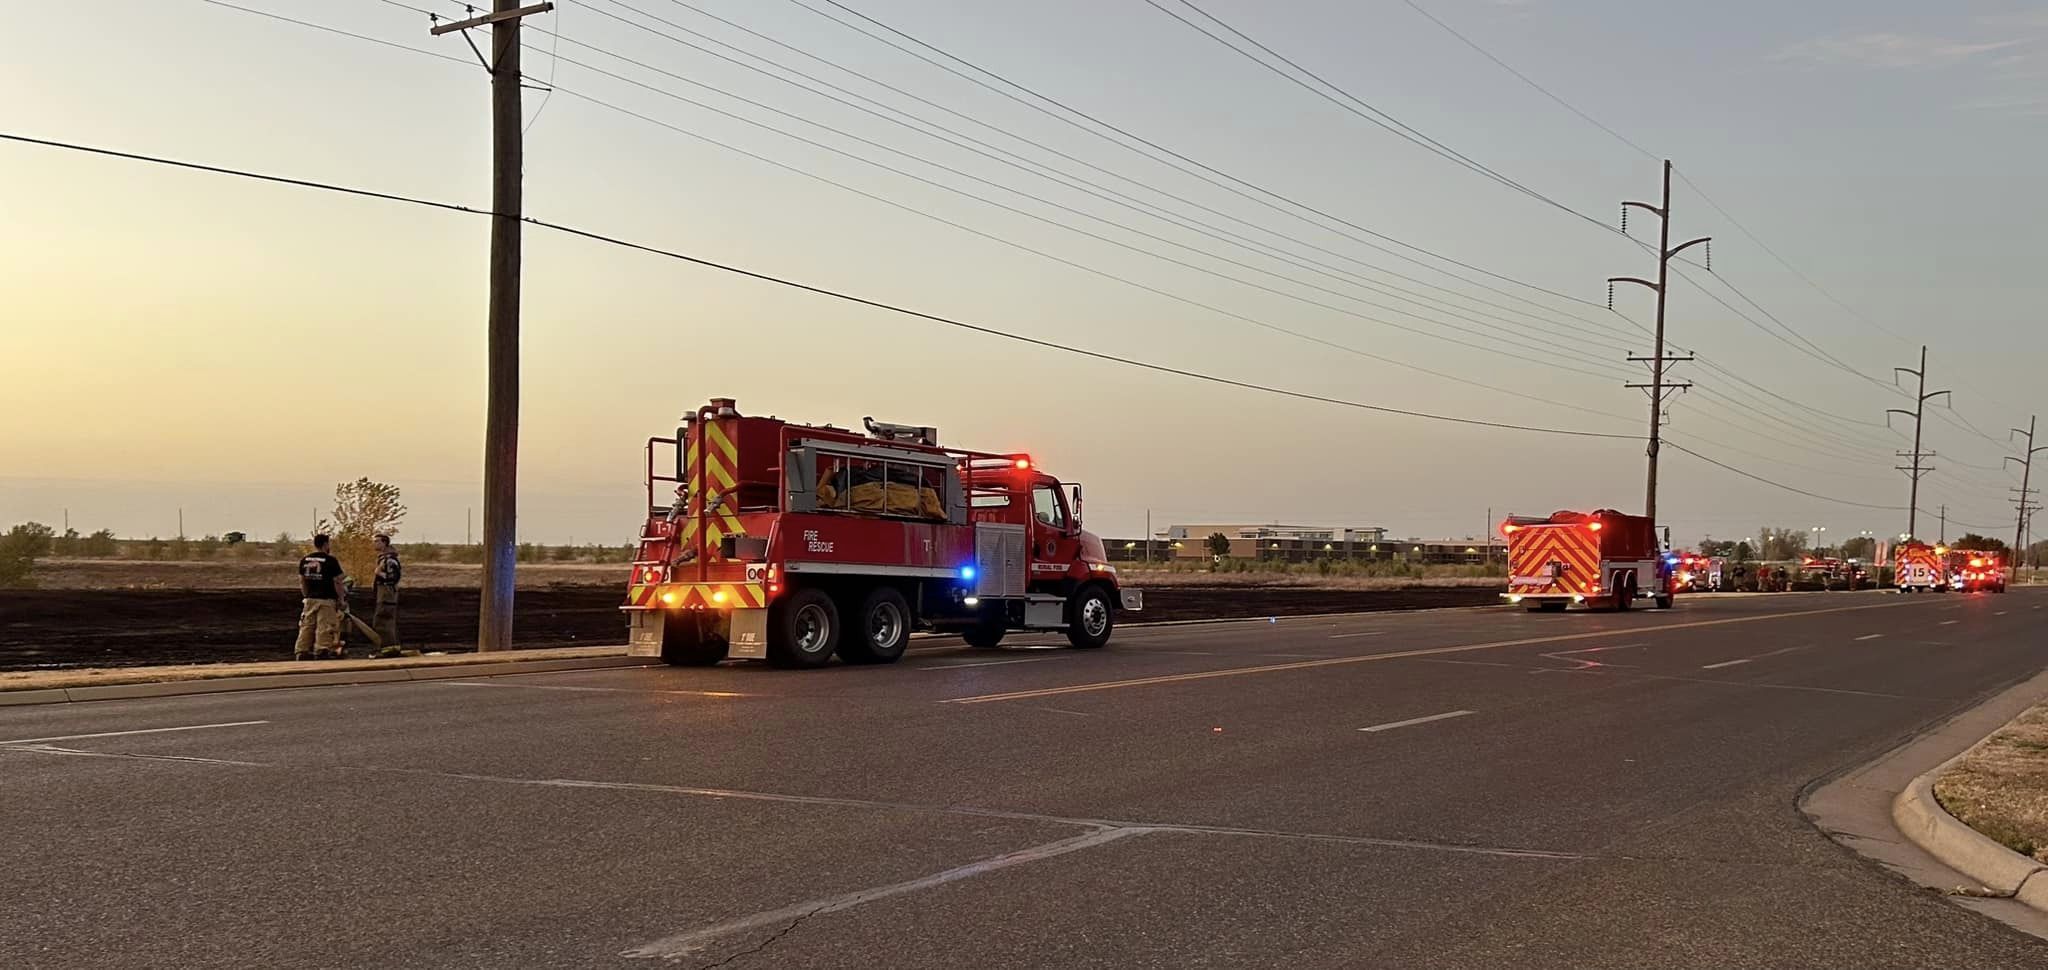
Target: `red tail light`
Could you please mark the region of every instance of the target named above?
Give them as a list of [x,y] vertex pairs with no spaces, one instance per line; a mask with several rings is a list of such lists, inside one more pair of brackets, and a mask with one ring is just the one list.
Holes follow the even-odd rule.
[[1592,521],[1587,524],[1587,528],[1591,531],[1599,531],[1604,527],[1603,523],[1596,521]]

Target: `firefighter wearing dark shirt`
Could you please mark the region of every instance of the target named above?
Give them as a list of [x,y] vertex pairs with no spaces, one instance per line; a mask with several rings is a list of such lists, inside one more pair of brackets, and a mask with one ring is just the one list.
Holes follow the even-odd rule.
[[322,534],[313,536],[314,551],[299,560],[298,568],[302,592],[302,610],[295,649],[295,660],[344,656],[340,635],[341,616],[346,610],[346,584],[342,564],[329,551],[329,536]]
[[402,656],[397,626],[398,608],[398,589],[402,576],[402,564],[387,534],[378,534],[374,539],[377,561],[373,582],[375,601],[372,626],[380,642],[379,657]]

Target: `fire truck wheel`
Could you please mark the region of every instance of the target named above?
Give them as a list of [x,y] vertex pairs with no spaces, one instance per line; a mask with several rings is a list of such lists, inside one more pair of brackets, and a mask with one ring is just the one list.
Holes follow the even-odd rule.
[[855,625],[842,639],[838,649],[841,659],[850,664],[867,664],[890,663],[899,659],[907,647],[911,621],[908,602],[899,591],[885,586],[871,591],[862,601],[853,617]]
[[1658,609],[1667,610],[1672,609],[1674,604],[1674,597],[1670,595],[1663,595],[1655,598],[1655,604]]
[[1007,630],[1000,621],[992,622],[985,622],[962,631],[963,640],[970,647],[984,649],[998,648]]
[[1615,585],[1614,598],[1614,609],[1618,612],[1628,611],[1634,604],[1637,590],[1637,586],[1632,574],[1628,574]]
[[1103,647],[1108,641],[1114,624],[1113,608],[1107,592],[1100,586],[1085,586],[1071,600],[1068,638],[1073,648],[1092,649]]
[[679,611],[671,611],[664,615],[661,658],[665,664],[683,666],[711,666],[725,660],[729,645],[723,638],[705,637],[699,616]]
[[787,668],[813,668],[825,665],[833,656],[840,637],[840,615],[831,597],[819,589],[801,589],[776,604],[770,618],[768,660],[775,666]]

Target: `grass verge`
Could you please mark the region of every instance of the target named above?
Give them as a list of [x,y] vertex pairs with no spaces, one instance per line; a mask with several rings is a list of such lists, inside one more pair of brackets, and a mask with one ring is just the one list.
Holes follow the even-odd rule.
[[2048,702],[2031,709],[1987,739],[1934,782],[1935,797],[1949,813],[1981,833],[2028,857],[2048,864]]

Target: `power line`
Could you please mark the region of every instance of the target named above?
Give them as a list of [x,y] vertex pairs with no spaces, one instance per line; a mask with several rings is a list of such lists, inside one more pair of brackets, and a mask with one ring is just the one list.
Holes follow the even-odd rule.
[[[1326,310],[1474,350],[1596,378],[1613,376],[1487,344],[1472,343],[1386,320],[1226,274],[1029,212],[842,149],[687,97],[566,56],[564,62],[857,161],[1016,214],[1192,270]],[[990,233],[837,181],[684,128],[558,86],[560,92],[699,139],[722,148],[965,231],[1077,269],[1209,309],[1213,307]],[[1363,352],[1240,315],[1227,314],[1267,329],[1356,353]],[[1450,325],[1452,331],[1492,340],[1489,335]],[[1352,297],[1345,298],[1383,309],[1387,307]],[[934,166],[961,174],[944,166]]]
[[[1215,384],[1291,398],[1387,414],[1494,429],[1612,440],[1640,440],[1634,435],[1513,424],[1366,403],[1229,378],[1046,340],[885,302],[530,216],[519,216],[521,222],[584,239],[664,257],[768,283],[1067,354]],[[474,215],[495,216],[493,212],[464,205],[361,188],[2,132],[3,140],[208,173]]]
[[1581,213],[1447,146],[1397,119],[1248,35],[1188,0],[1178,0],[1181,4],[1262,52],[1322,85],[1320,89],[1256,56],[1155,0],[1144,0],[1147,4],[1234,52],[1374,125],[1474,172],[1601,228],[1614,231],[1604,223]]
[[[979,184],[1007,192],[1066,213],[1116,228],[1135,235],[1194,253],[1328,295],[1440,325],[1457,332],[1490,339],[1490,335],[1482,335],[1466,328],[1424,316],[1414,311],[1375,302],[1309,282],[1141,229],[1126,223],[1100,216],[1017,188],[984,178],[918,154],[900,149],[759,101],[738,95],[718,87],[574,38],[565,38],[570,43],[694,86],[708,90],[743,103],[940,170]],[[1370,321],[1425,336],[1437,336],[1426,331],[1403,327],[1382,319],[1331,306],[1318,301],[1306,300],[1298,295],[1194,265],[1154,251],[1074,227],[1066,223],[1002,203],[903,171],[758,121],[681,96],[660,87],[600,69],[573,58],[559,58],[563,62],[597,71],[610,77],[718,114],[869,164],[978,201],[1104,242],[1250,287]],[[1075,189],[1149,217],[1156,218],[1182,229],[1190,227],[1137,206],[1131,205],[1089,188],[1084,188],[1051,176],[1034,171],[1015,161],[951,141],[942,135],[936,135],[839,98],[813,91],[833,100],[925,135],[937,138],[959,147],[1018,169],[1032,175],[1046,178],[1067,188]],[[1352,276],[1333,276],[1327,272],[1320,274],[1380,294],[1424,306],[1428,304],[1378,288],[1371,283]],[[1500,328],[1468,315],[1456,306],[1446,306],[1439,311],[1494,332]],[[1613,336],[1604,332],[1589,332],[1583,335],[1589,342],[1614,340]],[[599,13],[665,37],[662,33],[601,10],[594,10]],[[1231,240],[1210,231],[1191,229],[1198,233],[1231,245]],[[1619,343],[1607,345],[1609,349],[1625,350]],[[674,38],[669,38],[697,50],[703,49]],[[1297,267],[1317,271],[1295,261]],[[1516,321],[1495,318],[1511,325]],[[741,64],[751,70],[761,70],[750,65]],[[1255,249],[1261,255],[1271,255]],[[787,79],[775,78],[788,83]]]
[[[1535,402],[1617,420],[1626,420],[1622,416],[1480,382],[1345,345],[1293,330],[1192,299],[1018,243],[857,188],[576,91],[557,87],[566,95],[705,142],[736,153],[970,233],[1126,285],[1255,326],[1448,381],[1489,390]],[[376,40],[310,22],[274,17],[298,25],[360,39]],[[569,59],[578,66],[681,99],[672,93]],[[462,59],[386,42],[380,43],[468,66]]]
[[1679,451],[1727,471],[1776,488],[1820,500],[1852,507],[1885,511],[1896,511],[1905,510],[1904,506],[1890,506],[1857,502],[1805,490],[1755,474],[1703,455],[1672,440],[1667,436],[1664,443]]
[[[1407,5],[1498,66],[1548,98],[1652,161],[1660,161],[1661,157],[1645,148],[1581,110],[1494,55],[1412,0],[1404,0]],[[1678,177],[1684,178],[1681,172]]]
[[[1067,113],[1063,115],[908,48],[901,44],[820,10],[805,0],[790,0],[794,4],[836,24],[859,33],[1116,146],[1161,163],[1261,205],[1353,240],[1359,244],[1461,279],[1440,268],[1378,246],[1338,229],[1306,218],[1301,212],[1312,213],[1323,220],[1473,272],[1567,301],[1599,309],[1604,305],[1476,266],[1371,229],[1209,165],[1083,111],[918,38],[835,0],[823,0],[833,7],[994,81],[1015,89]],[[1160,153],[1152,155],[1072,119],[1079,118]],[[1176,164],[1160,154],[1185,164]]]
[[[1488,326],[1466,314],[1475,314],[1515,326],[1529,320],[1549,328],[1567,328],[1592,341],[1614,341],[1616,332],[1605,328],[1596,329],[1535,317],[1524,311],[1485,300],[1368,263],[1244,219],[1080,159],[1039,142],[943,106],[795,48],[799,53],[931,106],[966,119],[983,128],[1127,182],[1173,200],[1310,249],[1466,300],[1518,314],[1524,319],[1515,320],[1481,310],[1472,310],[1417,292],[1371,279],[1307,256],[1301,256],[1202,219],[1146,201],[1106,185],[1026,157],[937,122],[924,119],[831,82],[690,29],[619,0],[612,0],[612,5],[684,33],[770,65],[839,94],[829,93],[623,16],[599,9],[593,12],[677,44],[870,115],[925,136],[935,138],[972,153],[1138,213],[1230,245],[1235,245],[1318,275],[1422,306],[1436,307],[1460,319]],[[569,42],[718,93],[733,96],[730,92],[569,37]],[[808,123],[815,123],[791,113],[763,106],[767,110]],[[780,46],[790,47],[770,37],[747,31]],[[1107,221],[1086,213],[1076,213],[1098,221]],[[1191,248],[1177,242],[1162,240],[1183,248]],[[1269,276],[1271,271],[1248,266]],[[1618,344],[1609,344],[1609,349],[1622,350]],[[877,146],[899,154],[908,154],[882,146]],[[1548,313],[1556,312],[1531,303]],[[713,16],[723,23],[733,23]]]
[[[1475,303],[1515,313],[1527,313],[1531,312],[1510,307],[1426,281],[1377,264],[1371,263],[1243,218],[1165,189],[1151,181],[1123,174],[1040,141],[1029,138],[970,114],[955,109],[893,84],[758,31],[683,0],[668,0],[668,2],[767,43],[856,78],[981,128],[1001,135],[1094,171],[1199,210],[1340,260]],[[702,40],[745,55],[850,96],[907,117],[916,117],[903,111],[773,60],[631,6],[619,0],[612,0],[613,5],[626,9]],[[1468,284],[1521,303],[1542,313],[1565,317],[1591,324],[1596,322],[1579,314],[1559,310],[1437,267],[1432,266],[1396,252],[1353,238],[1360,244]],[[1069,119],[1056,115],[1052,117],[1096,137],[1103,138],[1118,148],[1134,152],[1148,161],[1162,161],[1084,127],[1077,125]],[[985,83],[965,75],[895,45],[897,49],[986,88]],[[1290,218],[1301,220],[1302,216],[1282,210],[1274,209]],[[944,129],[966,138],[972,139],[954,129]],[[934,123],[918,118],[920,123],[940,127]],[[1320,229],[1327,228],[1312,222],[1305,223]],[[1008,97],[1014,97],[997,89],[989,88]],[[1023,102],[1041,112],[1045,109]],[[1553,321],[1545,321],[1545,326],[1555,326]],[[865,35],[874,39],[886,41],[871,34]],[[993,148],[985,142],[975,142]],[[850,25],[842,24],[850,29],[856,29]],[[1624,318],[1622,322],[1634,324]]]

